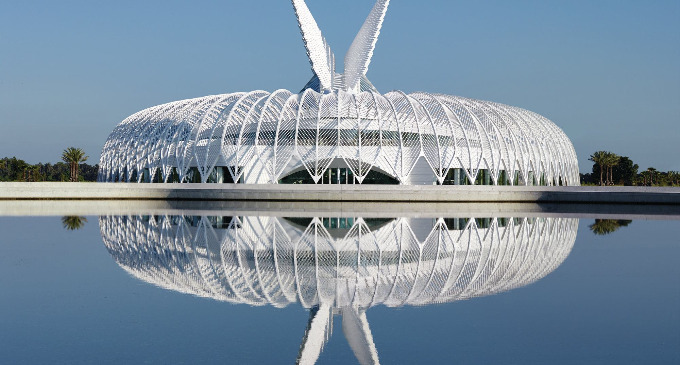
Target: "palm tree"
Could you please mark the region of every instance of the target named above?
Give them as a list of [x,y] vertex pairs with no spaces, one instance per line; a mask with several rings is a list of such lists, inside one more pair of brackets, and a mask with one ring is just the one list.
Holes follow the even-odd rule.
[[63,227],[68,230],[76,230],[80,229],[87,223],[87,219],[85,217],[79,216],[65,216],[61,218],[63,226]]
[[619,164],[619,162],[621,158],[621,156],[615,154],[610,152],[607,152],[605,158],[608,169],[607,173],[608,175],[607,182],[608,180],[608,185],[614,185],[613,176],[613,167]]
[[678,181],[680,177],[680,174],[676,171],[668,171],[667,175],[668,175],[669,184],[672,186],[674,185],[678,185]]
[[72,182],[78,182],[79,164],[85,162],[88,158],[84,152],[81,148],[70,147],[63,151],[62,156],[63,161],[69,164],[71,177],[70,180]]
[[599,166],[600,172],[600,186],[604,185],[603,178],[603,172],[605,164],[606,158],[608,152],[604,151],[597,151],[590,156],[589,160],[593,161],[595,164]]
[[655,174],[657,171],[655,168],[651,167],[650,166],[647,170],[649,174],[650,178],[650,186],[653,186],[654,184],[654,178]]

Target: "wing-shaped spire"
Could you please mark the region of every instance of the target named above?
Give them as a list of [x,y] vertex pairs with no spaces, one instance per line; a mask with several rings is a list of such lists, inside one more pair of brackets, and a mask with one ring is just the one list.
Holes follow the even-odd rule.
[[344,72],[345,84],[348,90],[358,90],[359,84],[361,79],[367,72],[380,31],[390,0],[377,0],[370,13],[359,31],[345,56],[344,62],[345,68]]
[[306,49],[309,60],[313,71],[320,81],[320,89],[325,90],[331,90],[333,85],[334,61],[334,56],[304,0],[292,0],[299,26]]

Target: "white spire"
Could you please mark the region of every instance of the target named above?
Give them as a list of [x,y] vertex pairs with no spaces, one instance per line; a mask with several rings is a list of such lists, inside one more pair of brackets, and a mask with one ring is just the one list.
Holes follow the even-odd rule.
[[345,66],[344,75],[335,75],[334,55],[306,4],[304,0],[292,0],[303,40],[312,69],[319,81],[319,91],[341,89],[351,92],[359,92],[362,78],[366,75],[390,0],[377,0],[374,6],[356,36],[344,59]]
[[344,58],[344,77],[347,90],[353,91],[358,91],[360,80],[367,72],[380,31],[390,0],[377,0],[370,13],[355,38]]
[[331,90],[333,85],[334,63],[334,56],[304,0],[292,0],[300,29],[312,70],[318,78],[320,83],[320,89],[325,90]]

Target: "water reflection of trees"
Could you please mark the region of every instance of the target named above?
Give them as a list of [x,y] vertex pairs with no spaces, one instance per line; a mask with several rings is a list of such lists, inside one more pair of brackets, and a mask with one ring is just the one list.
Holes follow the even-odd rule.
[[596,219],[594,223],[589,226],[590,230],[597,235],[606,235],[614,232],[620,228],[628,226],[633,220],[626,220],[604,219]]
[[65,216],[61,218],[61,219],[63,227],[68,230],[78,230],[84,227],[85,223],[87,223],[87,219],[85,217],[79,216]]

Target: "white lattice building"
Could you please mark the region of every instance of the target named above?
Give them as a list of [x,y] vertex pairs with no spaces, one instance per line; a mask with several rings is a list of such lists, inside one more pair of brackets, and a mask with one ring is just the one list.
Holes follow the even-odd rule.
[[101,156],[99,181],[108,182],[179,182],[268,184],[285,183],[350,183],[533,185],[579,185],[579,177],[576,154],[570,141],[560,128],[544,117],[523,109],[497,103],[453,96],[420,92],[409,94],[397,91],[380,94],[365,76],[368,68],[389,1],[378,0],[344,58],[344,73],[336,73],[334,56],[303,0],[292,0],[314,76],[298,94],[287,90],[242,92],[178,101],[149,108],[134,114],[117,126],[106,142]]

